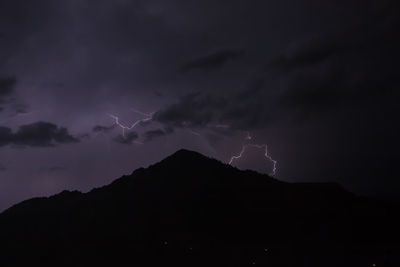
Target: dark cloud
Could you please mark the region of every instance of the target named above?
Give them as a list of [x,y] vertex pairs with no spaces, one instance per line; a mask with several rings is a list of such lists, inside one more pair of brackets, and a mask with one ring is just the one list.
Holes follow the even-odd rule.
[[279,68],[283,70],[291,70],[297,67],[301,67],[301,68],[312,65],[317,64],[334,56],[339,53],[344,49],[343,45],[331,40],[322,39],[318,38],[314,38],[310,40],[304,40],[290,46],[285,52],[274,59],[272,61],[270,64],[271,68]]
[[[293,108],[297,114],[301,112],[307,115],[319,112],[350,105],[355,106],[369,105],[370,100],[385,99],[397,94],[397,89],[400,84],[400,80],[395,70],[400,58],[396,50],[400,42],[393,39],[392,23],[388,29],[385,20],[379,19],[374,25],[363,25],[329,37],[303,41],[295,45],[296,49],[290,53],[290,56],[281,56],[276,59],[274,64],[278,64],[283,78],[287,86],[280,97],[280,102],[284,108]],[[399,27],[400,23],[396,22]]]
[[119,135],[113,139],[116,142],[121,144],[130,145],[134,143],[138,138],[139,137],[137,133],[132,131],[131,131],[123,135]]
[[226,106],[226,102],[224,98],[198,93],[191,93],[180,98],[178,102],[167,107],[157,112],[153,115],[153,119],[170,127],[178,127],[182,128],[187,127],[203,127],[215,120],[216,112]]
[[0,147],[3,146],[7,145],[11,143],[12,143],[13,139],[13,134],[11,129],[6,127],[0,126]]
[[[14,93],[14,91],[16,83],[17,82],[15,77],[6,77],[4,78],[0,78],[0,105],[9,104],[13,100],[12,96]],[[0,106],[0,112],[4,110],[4,109],[5,108]]]
[[166,129],[158,129],[146,131],[144,134],[145,138],[145,141],[151,141],[157,138],[165,136],[174,132],[173,128],[169,127],[164,128]]
[[15,112],[18,114],[28,114],[30,112],[27,105],[22,104],[19,104],[15,105]]
[[182,72],[186,72],[197,69],[208,70],[220,68],[230,60],[234,60],[238,58],[244,54],[244,50],[222,50],[217,52],[198,58],[194,59],[188,62],[181,66],[181,68],[180,68]]
[[12,110],[12,113],[17,114],[24,114],[29,112],[28,109],[28,105],[25,104],[16,92],[15,88],[17,84],[17,79],[13,76],[8,76],[10,77],[0,78],[0,105],[4,106],[0,106],[0,112],[5,110],[7,109]]
[[[190,94],[180,98],[178,102],[168,106],[155,114],[154,119],[159,122],[172,127],[204,127],[215,122],[231,125],[231,129],[239,129],[243,130],[270,127],[283,121],[293,121],[305,123],[310,119],[321,118],[327,114],[331,115],[342,110],[350,108],[361,111],[369,108],[373,105],[382,110],[386,109],[388,103],[393,104],[390,100],[397,96],[400,79],[396,72],[398,63],[400,59],[397,51],[400,46],[400,42],[395,38],[396,26],[400,26],[399,20],[391,8],[386,7],[376,11],[372,9],[368,23],[353,23],[336,31],[329,31],[295,41],[284,48],[282,53],[272,58],[266,73],[262,75],[256,72],[254,80],[245,89],[227,91],[223,98],[210,94]],[[210,56],[190,62],[185,66],[189,69],[203,65],[208,66],[208,58],[215,58]],[[380,108],[378,103],[385,103]]]
[[57,144],[76,143],[80,140],[70,135],[67,129],[63,127],[59,127],[54,124],[46,122],[37,122],[35,123],[20,126],[18,130],[14,134],[11,129],[6,127],[0,127],[0,146],[8,145],[11,144],[22,147],[51,147]]
[[[249,93],[244,90],[240,91],[236,94],[228,95],[223,97],[209,94],[195,93],[188,94],[180,98],[178,102],[167,106],[154,114],[153,119],[169,127],[178,128],[206,128],[225,135],[233,130],[247,130],[259,127],[268,127],[273,120],[274,115],[274,105],[272,99],[267,98],[265,92],[258,87],[262,85],[258,85],[250,88],[251,90],[258,91],[257,94],[253,93],[252,97],[242,97]],[[226,127],[218,127],[222,125]]]
[[[303,38],[288,45],[284,51],[276,56],[269,62],[267,72],[264,77],[258,77],[245,89],[236,94],[236,98],[226,100],[235,104],[221,110],[220,120],[230,124],[238,129],[268,127],[282,121],[309,122],[309,120],[322,118],[326,115],[331,115],[350,108],[355,112],[364,112],[372,108],[382,110],[393,110],[395,105],[391,99],[398,97],[399,92],[397,89],[400,85],[400,79],[396,72],[397,67],[400,57],[397,51],[400,44],[399,39],[395,38],[396,28],[400,27],[400,21],[394,10],[399,10],[399,5],[390,0],[385,4],[379,4],[377,10],[371,10],[368,18],[362,23],[352,23],[337,31],[321,32],[310,38]],[[273,79],[266,77],[272,73]]]
[[107,133],[113,130],[118,125],[114,124],[110,126],[107,126],[97,125],[92,128],[93,133],[94,132],[98,132],[96,133],[100,132]]
[[159,129],[155,129],[157,130],[150,130],[146,132],[145,132],[144,136],[146,141],[150,141],[156,138],[161,137],[166,135],[166,134],[163,130]]
[[287,83],[288,85],[284,92],[279,96],[280,106],[281,109],[285,109],[294,110],[296,115],[299,115],[313,113],[317,113],[339,107],[352,100],[353,96],[353,90],[347,82],[347,74],[341,69],[337,67],[323,66],[320,65],[314,69],[310,69],[299,72],[295,74],[289,74]]
[[2,97],[5,97],[10,95],[13,93],[15,85],[16,85],[16,78],[14,77],[8,77],[4,78],[0,78],[0,101]]

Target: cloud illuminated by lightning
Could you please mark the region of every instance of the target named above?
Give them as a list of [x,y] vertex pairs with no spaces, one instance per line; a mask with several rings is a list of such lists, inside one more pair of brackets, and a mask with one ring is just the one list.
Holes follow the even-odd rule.
[[[277,167],[278,162],[271,157],[268,152],[268,148],[267,144],[243,144],[240,152],[238,155],[234,155],[230,158],[229,162],[230,166],[236,160],[242,157],[248,147],[252,147],[260,149],[265,149],[265,153],[264,155],[273,165],[272,172],[270,173],[271,177],[276,175]],[[150,113],[145,113],[132,108],[131,109],[132,111],[146,117],[136,121],[129,126],[125,125],[120,122],[119,117],[111,114],[107,114],[115,120],[115,124],[122,129],[122,135],[125,139],[126,137],[125,133],[127,130],[131,130],[137,126],[138,124],[152,120],[154,112]],[[230,125],[222,124],[218,124],[216,125],[208,125],[208,127],[223,128],[230,128]],[[201,136],[201,134],[192,130],[193,129],[187,129],[190,133],[197,136]],[[245,140],[252,140],[253,138],[248,131]],[[183,122],[183,126],[187,126],[185,122]]]
[[125,124],[120,123],[119,117],[115,116],[116,115],[108,114],[108,116],[109,116],[115,120],[115,124],[121,128],[122,130],[122,135],[125,139],[126,137],[125,133],[127,129],[128,130],[132,130],[135,127],[140,123],[145,122],[152,120],[152,115],[153,117],[154,112],[150,113],[149,114],[138,111],[134,109],[131,109],[135,112],[141,115],[146,116],[146,118],[140,119],[136,121],[129,126],[123,125]]

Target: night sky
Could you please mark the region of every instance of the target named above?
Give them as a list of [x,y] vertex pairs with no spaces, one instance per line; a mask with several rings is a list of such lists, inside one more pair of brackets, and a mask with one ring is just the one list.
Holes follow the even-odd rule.
[[[271,174],[273,162],[264,156],[265,150],[248,144],[268,145],[268,155],[277,161],[276,179],[293,182],[311,181],[338,182],[351,191],[361,194],[392,196],[400,192],[396,160],[398,132],[399,66],[398,37],[400,6],[396,0],[357,1],[353,0],[316,0],[226,1],[206,0],[190,1],[168,0],[59,0],[0,0],[0,211],[24,199],[57,193],[65,189],[86,191],[105,184],[140,167],[147,167],[181,148],[194,150],[227,163],[245,147],[242,157],[233,161],[234,166]],[[120,125],[130,126],[137,121],[135,128],[123,130]]]

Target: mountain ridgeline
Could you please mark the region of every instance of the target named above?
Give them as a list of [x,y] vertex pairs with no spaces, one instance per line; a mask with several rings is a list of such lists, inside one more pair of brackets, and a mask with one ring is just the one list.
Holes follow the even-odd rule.
[[65,191],[50,197],[30,199],[13,206],[0,215],[0,266],[218,266],[301,266],[308,267],[353,266],[400,266],[400,237],[398,213],[400,205],[391,201],[356,196],[336,184],[312,183],[288,183],[251,171],[243,171],[192,151],[180,150],[162,161],[147,168],[136,169],[131,175],[121,177],[109,185],[85,193]]

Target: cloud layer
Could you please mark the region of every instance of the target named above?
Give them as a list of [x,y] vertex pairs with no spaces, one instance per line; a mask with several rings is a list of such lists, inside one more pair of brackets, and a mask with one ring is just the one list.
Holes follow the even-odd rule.
[[[278,0],[245,2],[241,0],[204,1],[118,0],[22,1],[4,0],[0,2],[0,152],[0,162],[7,167],[0,182],[0,208],[27,197],[52,193],[67,188],[85,190],[104,184],[136,168],[154,163],[182,147],[195,150],[227,162],[231,156],[240,152],[243,142],[267,144],[272,156],[279,162],[277,178],[289,181],[337,181],[352,190],[361,192],[394,191],[400,184],[390,173],[396,171],[396,151],[399,77],[397,73],[400,1],[328,1],[310,0],[304,1]],[[266,169],[265,158],[256,156],[251,160],[247,157],[235,163],[246,168]],[[152,120],[143,121],[122,136],[122,130],[108,114],[115,114],[123,125],[130,125],[153,114]],[[33,173],[38,167],[65,166],[65,171]],[[254,139],[246,140],[248,131]],[[38,149],[34,147],[53,147],[53,149]],[[18,168],[22,161],[27,166]]]
[[69,134],[67,128],[61,127],[51,123],[45,122],[38,122],[34,123],[20,126],[14,134],[11,129],[6,127],[0,127],[0,146],[10,145],[14,145],[20,147],[52,147],[57,144],[76,143],[80,140],[76,138]]

